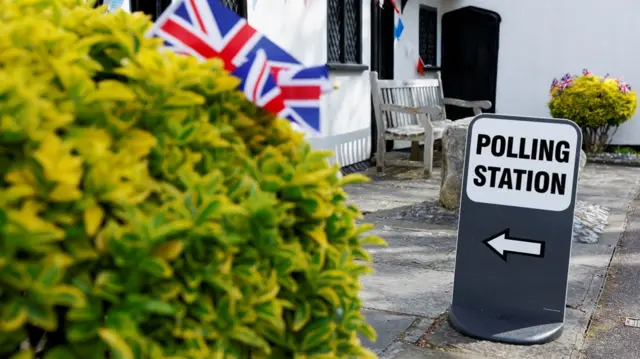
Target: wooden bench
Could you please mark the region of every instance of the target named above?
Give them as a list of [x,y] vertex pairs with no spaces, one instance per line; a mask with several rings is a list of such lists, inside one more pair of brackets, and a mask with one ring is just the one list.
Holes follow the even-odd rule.
[[[489,109],[492,105],[490,101],[467,101],[456,99],[444,98],[440,73],[433,79],[399,80],[379,80],[377,72],[371,72],[370,76],[373,105],[377,129],[377,143],[376,166],[378,172],[384,172],[385,165],[424,166],[424,171],[427,176],[431,175],[433,164],[433,145],[435,140],[441,138],[446,124],[451,122],[446,118],[445,104],[473,109],[475,115],[482,113],[481,109]],[[412,142],[412,148],[418,148],[420,141],[424,141],[423,163],[412,161],[395,161],[385,160],[386,140],[404,140]]]

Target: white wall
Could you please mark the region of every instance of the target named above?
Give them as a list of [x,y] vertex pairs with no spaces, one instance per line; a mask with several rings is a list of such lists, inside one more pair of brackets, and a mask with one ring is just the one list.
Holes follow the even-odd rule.
[[[370,97],[370,89],[368,71],[359,72],[333,71],[330,74],[331,81],[339,88],[322,97],[321,122],[321,137],[309,139],[314,148],[332,150],[336,152],[336,159],[343,167],[369,158],[371,146],[370,133],[371,114],[369,101]],[[327,63],[327,0],[308,0],[305,7],[304,0],[257,0],[255,8],[252,8],[253,0],[249,0],[248,21],[254,27],[306,65],[315,65]],[[370,65],[370,1],[363,0],[362,17],[362,60],[365,65]]]
[[[637,60],[640,56],[640,47],[636,38],[640,33],[640,22],[638,18],[640,3],[636,0],[540,0],[532,1],[510,0],[443,0],[443,12],[470,5],[492,10],[501,15],[496,111],[505,114],[536,116],[550,116],[546,104],[549,98],[548,90],[553,77],[560,77],[566,73],[579,74],[584,67],[599,75],[610,74],[640,88],[640,67]],[[640,114],[633,119],[622,125],[613,139],[615,144],[640,144]]]
[[[401,16],[405,28],[401,36],[402,41],[405,41],[410,44],[415,48],[416,52],[419,51],[419,9],[420,5],[426,5],[438,9],[437,44],[437,65],[440,65],[440,41],[442,6],[442,0],[409,0],[405,6]],[[394,52],[394,78],[403,80],[412,79],[416,79],[421,77],[416,70],[416,59],[412,58],[408,58],[402,48],[402,44],[396,44],[396,48]],[[429,78],[432,74],[428,73],[424,75]]]

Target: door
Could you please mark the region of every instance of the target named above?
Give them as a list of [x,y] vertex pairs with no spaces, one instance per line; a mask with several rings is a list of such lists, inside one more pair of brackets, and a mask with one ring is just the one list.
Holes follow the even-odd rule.
[[[377,71],[379,79],[393,79],[394,73],[394,8],[386,3],[383,9],[378,6],[371,6],[371,71]],[[375,154],[377,146],[376,135],[377,137],[377,127],[374,115],[373,106],[371,102],[371,136],[372,140],[371,151],[371,157]],[[387,151],[393,150],[393,141],[387,141]]]
[[[484,112],[495,113],[496,90],[498,65],[499,33],[501,17],[495,12],[471,6],[445,13],[442,17],[441,68],[444,96],[454,98],[471,101],[476,100],[488,100],[492,102],[492,108]],[[451,106],[447,106],[446,110],[448,118],[452,120],[473,116],[473,110]]]

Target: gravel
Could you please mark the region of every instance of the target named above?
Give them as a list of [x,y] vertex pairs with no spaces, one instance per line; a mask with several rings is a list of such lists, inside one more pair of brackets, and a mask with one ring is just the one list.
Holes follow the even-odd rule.
[[[577,201],[574,214],[573,233],[573,238],[574,242],[590,243],[596,243],[603,232],[608,221],[609,209],[599,205],[592,204],[582,201]],[[457,226],[458,218],[458,212],[447,210],[440,206],[437,200],[435,201],[428,201],[419,203],[401,211],[390,218],[400,220],[419,221],[423,223],[427,223],[441,225]]]
[[589,154],[587,157],[588,162],[595,163],[603,164],[620,165],[636,167],[640,167],[640,156],[633,154],[602,153],[595,154]]

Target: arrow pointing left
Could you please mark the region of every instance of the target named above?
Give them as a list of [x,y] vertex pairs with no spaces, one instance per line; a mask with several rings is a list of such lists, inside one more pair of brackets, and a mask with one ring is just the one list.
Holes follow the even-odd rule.
[[492,251],[499,255],[506,262],[508,253],[539,257],[544,257],[544,242],[532,240],[510,237],[508,228],[484,240],[483,243],[489,247]]

